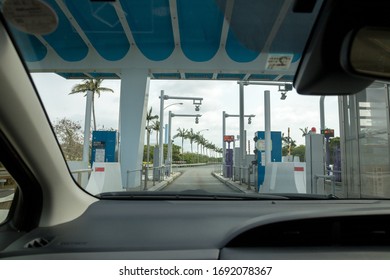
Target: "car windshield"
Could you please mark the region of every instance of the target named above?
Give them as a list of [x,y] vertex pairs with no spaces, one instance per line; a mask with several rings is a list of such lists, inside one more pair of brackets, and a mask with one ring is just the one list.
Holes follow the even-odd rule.
[[224,199],[383,198],[390,198],[389,130],[389,93],[386,83],[374,83],[360,93],[340,96],[304,96],[297,93],[293,84],[304,50],[323,1],[314,1],[314,5],[303,12],[294,12],[293,1],[187,1],[149,0],[145,1],[33,0],[20,8],[21,1],[0,0],[1,11],[44,106],[70,172],[78,186],[96,197],[127,199],[172,197],[190,199],[220,198]]

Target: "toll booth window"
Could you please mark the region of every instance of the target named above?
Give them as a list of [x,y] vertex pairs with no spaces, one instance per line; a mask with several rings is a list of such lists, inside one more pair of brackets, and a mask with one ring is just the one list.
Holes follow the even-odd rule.
[[3,166],[0,162],[0,223],[2,223],[7,219],[12,202],[13,201],[14,195],[17,185],[16,181],[13,178]]

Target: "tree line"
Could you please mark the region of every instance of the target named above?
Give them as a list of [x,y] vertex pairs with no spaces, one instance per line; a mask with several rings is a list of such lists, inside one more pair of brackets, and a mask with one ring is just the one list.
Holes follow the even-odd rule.
[[[180,146],[173,144],[172,147],[172,161],[185,161],[188,163],[204,162],[209,160],[209,158],[218,158],[217,154],[222,153],[222,148],[218,148],[215,144],[208,140],[199,132],[194,132],[193,128],[188,129],[179,127],[176,134],[172,138],[174,139],[181,138],[181,151]],[[150,137],[154,130],[156,133],[156,146],[160,145],[159,144],[159,137],[160,123],[158,120],[159,116],[153,113],[152,107],[151,106],[147,112],[146,119],[147,143],[144,147],[144,155],[143,162],[151,162],[153,159],[153,153],[155,152],[150,149]],[[191,147],[191,152],[184,153],[184,140],[189,140]],[[195,155],[193,148],[194,142],[197,146],[197,151]],[[167,156],[167,146],[164,150],[164,158],[168,157]]]

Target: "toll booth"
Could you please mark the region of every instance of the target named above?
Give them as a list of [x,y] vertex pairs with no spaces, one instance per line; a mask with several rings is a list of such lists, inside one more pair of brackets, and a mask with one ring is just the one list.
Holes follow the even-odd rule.
[[233,174],[233,149],[226,149],[225,160],[225,177],[230,178],[232,178]]
[[305,136],[306,150],[305,149],[306,165],[306,193],[315,194],[324,194],[324,180],[319,178],[325,175],[324,173],[325,169],[324,148],[324,135],[320,134],[310,133]]
[[118,135],[117,131],[93,131],[92,136],[92,142],[91,163],[91,167],[94,162],[118,162]]
[[[255,139],[254,137],[257,152],[256,153],[257,160],[258,174],[257,187],[259,188],[264,183],[265,173],[265,131],[259,131],[255,133]],[[279,131],[271,131],[271,162],[282,162],[282,133]]]
[[223,164],[223,176],[228,178],[232,178],[233,176],[233,149],[230,148],[230,144],[233,142],[234,144],[234,135],[224,135],[223,138],[223,145],[226,146],[226,142],[228,146],[225,150],[225,146],[224,149],[224,153],[225,151],[224,158],[225,162]]

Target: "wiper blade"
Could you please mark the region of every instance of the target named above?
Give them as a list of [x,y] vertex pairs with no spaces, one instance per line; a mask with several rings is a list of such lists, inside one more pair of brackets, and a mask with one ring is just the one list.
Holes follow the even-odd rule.
[[294,200],[328,200],[339,199],[336,195],[332,194],[325,195],[319,194],[315,194],[293,193],[279,193],[281,194],[276,194],[286,197],[287,199]]
[[328,200],[339,199],[338,197],[332,194],[326,195],[315,194],[287,193],[213,193],[198,189],[194,189],[190,190],[186,190],[181,192],[169,192],[163,191],[159,192],[149,191],[134,191],[112,192],[107,192],[96,195],[99,199],[132,200]]
[[95,196],[101,199],[130,200],[288,200],[289,198],[283,195],[273,194],[260,194],[230,193],[211,193],[204,191],[190,190],[192,191],[176,192],[150,192],[146,191],[124,192],[110,192],[102,193]]

